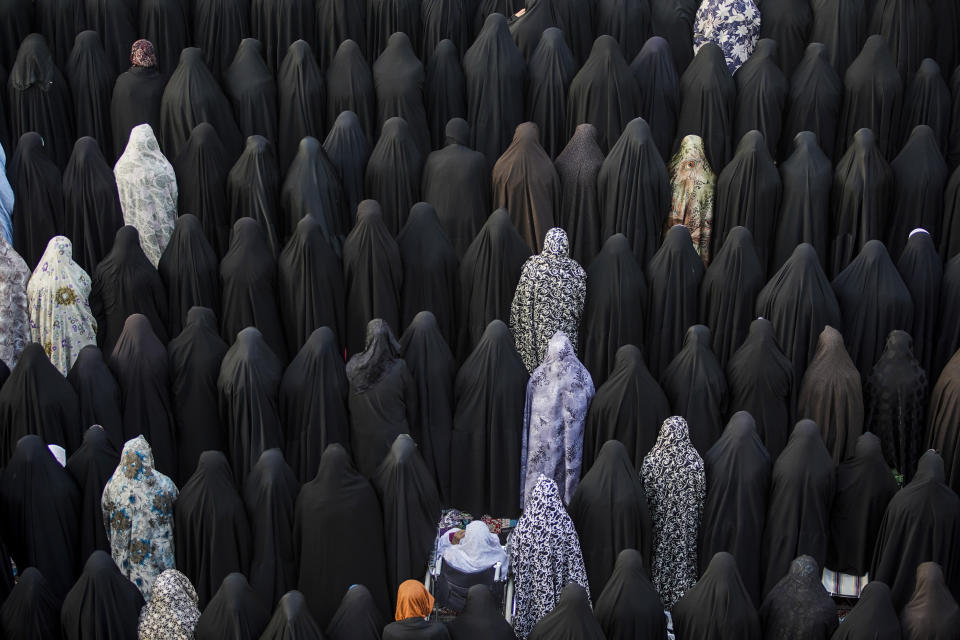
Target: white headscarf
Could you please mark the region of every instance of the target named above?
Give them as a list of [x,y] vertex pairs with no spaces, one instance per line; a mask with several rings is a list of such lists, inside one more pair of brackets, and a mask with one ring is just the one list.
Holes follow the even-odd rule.
[[56,444],[48,444],[47,446],[49,450],[54,457],[61,466],[65,468],[67,460],[66,453],[65,449],[61,446]]
[[89,305],[91,282],[87,273],[72,260],[72,245],[69,239],[63,236],[54,236],[50,241],[36,269],[30,279],[27,289],[29,305],[31,340],[42,345],[52,363],[65,377],[82,347],[96,344],[96,332],[97,324]]
[[24,260],[7,242],[0,240],[0,358],[10,370],[14,369],[22,351],[30,340],[30,322],[28,309],[27,286],[30,276],[30,270]]
[[135,227],[138,231],[142,248],[146,256],[155,267],[172,234],[177,213],[178,188],[173,167],[161,151],[153,131],[149,124],[141,124],[131,130],[129,141],[114,170],[125,224]]
[[467,525],[464,535],[459,544],[451,545],[443,551],[443,560],[462,572],[476,572],[485,570],[500,562],[502,566],[502,574],[506,573],[507,557],[500,543],[497,535],[490,532],[489,527],[482,520],[475,520]]

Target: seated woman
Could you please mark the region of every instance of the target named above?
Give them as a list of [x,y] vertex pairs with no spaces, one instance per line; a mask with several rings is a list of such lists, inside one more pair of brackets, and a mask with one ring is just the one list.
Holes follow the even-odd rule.
[[425,588],[423,584],[415,580],[406,580],[398,588],[395,621],[384,628],[382,640],[451,640],[446,627],[441,622],[431,622],[427,620],[433,609],[434,598]]
[[490,531],[486,523],[479,519],[469,523],[465,529],[452,529],[442,535],[438,549],[442,556],[444,562],[448,563],[456,569],[463,572],[472,573],[486,570],[497,563],[501,563],[501,575],[505,574],[507,567],[507,556],[500,543],[498,536]]

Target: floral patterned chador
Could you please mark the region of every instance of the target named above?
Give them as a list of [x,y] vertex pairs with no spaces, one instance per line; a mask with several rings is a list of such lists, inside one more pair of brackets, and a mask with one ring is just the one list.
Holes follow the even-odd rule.
[[688,135],[683,138],[680,148],[670,161],[669,170],[672,195],[671,211],[668,216],[665,231],[677,224],[684,224],[688,229],[695,248],[706,266],[710,260],[710,244],[712,228],[715,189],[717,178],[706,157],[703,140],[697,135]]
[[70,240],[63,236],[55,236],[50,240],[42,257],[28,284],[27,290],[29,305],[31,340],[42,345],[48,357],[57,369],[66,376],[83,347],[96,344],[96,334],[97,324],[89,305],[89,296],[91,289],[91,278],[72,258],[72,245]]
[[113,558],[120,569],[143,593],[145,600],[149,601],[155,581],[162,572],[175,567],[173,532],[173,513],[178,491],[172,480],[154,469],[152,450],[143,436],[139,436],[125,443],[119,465],[104,488],[101,504]]
[[753,0],[703,0],[696,14],[694,29],[694,53],[706,42],[715,42],[722,50],[730,73],[734,74],[751,55],[760,37],[761,12]]
[[195,628],[200,616],[198,605],[198,596],[193,585],[185,575],[175,569],[168,569],[161,574],[154,584],[151,601],[141,610],[138,632],[138,640],[193,640]]
[[548,230],[545,236],[542,252],[527,259],[523,266],[510,310],[510,327],[513,333],[517,350],[530,374],[538,367],[545,354],[548,343],[557,331],[563,331],[576,351],[578,343],[578,329],[584,305],[586,292],[586,273],[575,260],[569,258],[569,245],[567,236],[563,229],[555,227]]
[[588,409],[595,392],[594,383],[586,367],[577,359],[570,341],[563,332],[558,331],[550,340],[543,363],[535,370],[528,383],[524,416],[521,478],[524,484],[521,507],[542,474],[551,479],[557,484],[564,503],[568,504],[579,482],[582,463],[584,425]]
[[155,268],[158,264],[159,259],[171,237],[177,215],[178,193],[175,171],[160,149],[154,133],[149,124],[140,124],[132,129],[126,149],[119,159],[114,170],[124,221],[137,229],[143,251]]
[[0,360],[12,371],[18,362],[21,353],[31,339],[27,288],[30,277],[30,270],[22,257],[6,241],[0,240]]
[[511,537],[510,560],[515,582],[514,631],[520,640],[526,639],[538,621],[553,610],[559,602],[563,590],[569,583],[577,583],[585,589],[589,599],[589,586],[578,536],[574,525],[562,501],[556,484],[546,476],[540,475],[528,499],[521,517]]

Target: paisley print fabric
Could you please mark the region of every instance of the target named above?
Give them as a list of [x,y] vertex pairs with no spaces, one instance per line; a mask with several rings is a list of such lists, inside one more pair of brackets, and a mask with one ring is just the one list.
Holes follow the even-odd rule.
[[153,45],[149,40],[141,39],[134,42],[131,48],[130,61],[133,66],[140,67],[155,67],[157,64],[157,57]]
[[664,231],[677,224],[683,224],[688,228],[695,248],[706,266],[710,259],[710,247],[717,176],[712,170],[705,153],[703,140],[694,134],[683,137],[680,148],[671,160],[669,168],[672,196],[671,208]]
[[569,256],[569,246],[567,236],[563,229],[554,227],[548,230],[545,236],[542,252],[527,259],[523,267],[511,307],[510,322],[518,352],[530,373],[534,371],[543,359],[549,341],[557,331],[562,331],[567,336],[575,352],[578,344],[578,331],[586,294],[586,274],[582,267]]
[[142,124],[132,128],[126,149],[117,162],[114,171],[125,224],[135,227],[138,231],[142,248],[146,256],[155,267],[172,234],[177,213],[178,191],[174,169],[160,149],[153,131],[149,124]]
[[577,359],[570,341],[564,333],[558,331],[550,340],[543,363],[536,369],[528,382],[524,418],[521,478],[525,479],[521,507],[542,475],[552,479],[559,489],[564,503],[568,505],[580,480],[583,449],[583,433],[587,412],[595,392],[594,384],[586,367]]
[[24,348],[31,339],[27,289],[31,273],[26,263],[8,242],[0,240],[0,358],[9,369],[13,370]]
[[29,309],[31,340],[42,345],[48,357],[57,369],[66,376],[83,347],[96,344],[96,334],[97,324],[89,305],[91,282],[89,275],[72,259],[72,245],[70,240],[63,236],[54,236],[49,242],[46,249],[29,281],[27,289]]
[[168,569],[159,576],[154,585],[151,599],[141,611],[138,633],[138,640],[193,640],[195,628],[200,615],[196,590],[188,578],[176,569]]
[[694,54],[704,43],[715,42],[722,49],[730,73],[734,74],[752,54],[760,37],[761,17],[760,10],[752,0],[703,0],[696,14],[694,33]]
[[589,598],[589,588],[579,541],[574,525],[561,500],[559,490],[553,480],[541,475],[526,502],[524,511],[511,538],[510,563],[513,568],[515,589],[514,630],[520,640],[525,640],[537,622],[556,606],[566,585],[573,581],[586,589]]
[[2,145],[0,145],[0,237],[8,244],[13,245],[12,214],[15,200],[14,193],[6,174],[6,154]]
[[690,440],[687,422],[682,418],[675,415],[664,421],[655,445],[643,460],[641,472],[653,527],[654,543],[652,578],[665,606],[669,610],[697,580],[698,573],[697,554],[698,533],[702,516],[706,490],[704,463]]
[[138,436],[124,444],[119,465],[105,486],[101,502],[104,521],[111,547],[111,554],[118,567],[143,593],[145,599],[149,602],[156,579],[162,572],[175,567],[173,532],[173,510],[178,491],[172,480],[154,469],[152,450],[143,436]]

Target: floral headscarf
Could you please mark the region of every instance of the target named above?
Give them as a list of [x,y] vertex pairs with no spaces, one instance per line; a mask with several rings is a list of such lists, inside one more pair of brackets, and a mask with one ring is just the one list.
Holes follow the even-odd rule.
[[175,170],[161,151],[153,130],[149,124],[140,124],[132,129],[127,145],[114,169],[124,222],[137,229],[144,254],[155,267],[172,234],[177,214],[178,191]]
[[27,290],[31,272],[23,258],[6,242],[0,239],[0,358],[11,371],[15,367],[24,348],[31,340],[29,311]]
[[119,465],[105,486],[101,503],[104,520],[111,546],[112,557],[124,575],[140,588],[146,600],[150,600],[155,580],[162,572],[175,566],[173,534],[173,510],[178,491],[172,480],[154,469],[152,451],[142,434],[124,444]]
[[695,248],[706,266],[710,261],[710,245],[716,183],[717,177],[711,168],[705,153],[703,140],[698,135],[688,135],[683,138],[680,148],[670,161],[669,169],[672,195],[671,208],[664,231],[677,224],[683,224],[688,228]]
[[168,569],[159,576],[154,585],[151,599],[141,612],[138,630],[138,640],[193,640],[195,628],[200,616],[197,593],[189,579],[182,573],[174,569]]
[[698,576],[697,543],[706,491],[705,471],[702,459],[690,441],[687,422],[681,417],[673,416],[664,421],[655,445],[642,461],[641,473],[653,526],[654,542],[652,578],[665,606],[669,610],[696,581]]
[[131,48],[130,61],[133,66],[140,67],[155,67],[157,64],[157,57],[154,51],[154,47],[150,41],[145,39],[139,39],[133,43]]
[[72,259],[72,245],[70,240],[63,236],[55,236],[49,241],[46,249],[27,286],[30,320],[31,340],[42,345],[48,357],[57,369],[66,376],[82,348],[96,344],[96,334],[97,324],[89,305],[91,282],[89,275]]
[[753,0],[703,0],[696,14],[694,33],[694,53],[704,44],[710,42],[716,43],[722,50],[730,73],[734,74],[752,54],[760,37],[761,12]]

